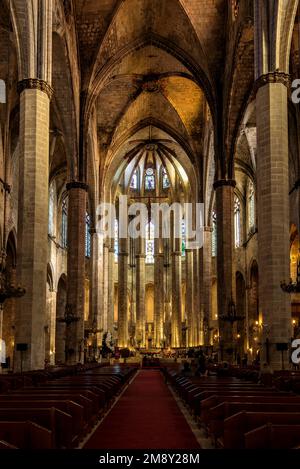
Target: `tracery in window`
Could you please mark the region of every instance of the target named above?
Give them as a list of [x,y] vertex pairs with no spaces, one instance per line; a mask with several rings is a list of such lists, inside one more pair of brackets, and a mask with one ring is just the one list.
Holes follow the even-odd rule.
[[147,168],[145,176],[145,190],[152,191],[150,190],[155,190],[155,177],[153,168]]

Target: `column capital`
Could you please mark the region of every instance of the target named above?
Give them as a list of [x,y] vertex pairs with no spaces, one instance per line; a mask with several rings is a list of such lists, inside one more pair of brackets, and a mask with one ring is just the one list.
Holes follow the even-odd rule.
[[232,179],[222,179],[215,181],[213,185],[214,189],[215,190],[221,187],[225,186],[229,186],[235,188],[236,186],[236,181]]
[[203,226],[203,231],[206,232],[212,233],[213,232],[213,228],[210,226],[205,226],[204,228]]
[[48,94],[47,95],[50,101],[51,100],[53,95],[54,91],[51,85],[47,82],[41,79],[37,78],[27,78],[18,82],[17,87],[18,93],[21,94],[24,90],[29,89],[36,89],[43,92],[43,93]]
[[144,254],[137,254],[135,255],[136,259],[145,259],[146,257],[146,255]]
[[68,191],[72,189],[81,189],[87,192],[88,190],[88,185],[86,183],[79,181],[72,181],[66,184],[67,191]]
[[254,92],[255,96],[256,94],[260,88],[268,84],[275,83],[280,83],[289,88],[291,80],[290,75],[284,72],[277,70],[275,71],[269,72],[265,74],[264,74],[257,78],[254,84]]

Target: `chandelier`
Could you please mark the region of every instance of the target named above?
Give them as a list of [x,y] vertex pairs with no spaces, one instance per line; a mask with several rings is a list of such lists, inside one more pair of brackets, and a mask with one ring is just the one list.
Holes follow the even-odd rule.
[[80,317],[75,315],[74,311],[73,310],[73,306],[69,304],[66,305],[65,313],[64,317],[60,318],[57,319],[57,321],[61,323],[65,323],[67,326],[71,325],[71,324],[79,321],[80,319]]
[[235,302],[234,302],[232,296],[231,299],[228,304],[228,308],[227,313],[226,315],[221,315],[220,318],[221,321],[228,322],[232,325],[236,322],[241,321],[246,317],[237,315]]
[[6,256],[6,251],[2,249],[1,256],[0,279],[0,305],[2,306],[6,300],[13,298],[18,298],[22,297],[26,293],[25,289],[19,286],[17,287],[9,281],[8,276],[6,270],[6,262],[5,264]]

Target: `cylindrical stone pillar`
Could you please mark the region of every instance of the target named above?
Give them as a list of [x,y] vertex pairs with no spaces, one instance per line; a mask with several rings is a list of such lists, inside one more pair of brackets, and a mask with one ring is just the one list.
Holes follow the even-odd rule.
[[290,276],[289,229],[289,164],[288,141],[288,108],[287,95],[288,75],[277,71],[260,77],[257,82],[258,91],[256,97],[257,141],[257,187],[258,241],[259,279],[259,313],[262,324],[261,351],[261,362],[269,362],[273,369],[280,369],[288,364],[288,349],[281,352],[280,348],[288,347],[291,336],[291,316],[290,295],[282,291],[279,284],[284,280],[288,283]]
[[[44,368],[45,362],[45,336],[44,332],[46,313],[46,291],[48,248],[48,197],[49,175],[49,111],[52,89],[47,83],[39,79],[25,79],[17,85],[20,93],[20,149],[19,172],[19,199],[18,208],[17,283],[26,289],[26,294],[17,302],[16,329],[16,343],[27,344],[27,351],[22,352],[22,367],[24,371]],[[15,370],[20,370],[21,352],[15,351],[16,362]]]
[[145,277],[146,273],[145,268],[145,238],[141,237],[136,240],[137,245],[136,264],[136,329],[135,336],[136,342],[139,347],[145,347]]
[[119,238],[119,250],[118,273],[118,346],[123,348],[128,346],[128,238]]
[[86,207],[88,186],[84,182],[74,181],[67,184],[68,196],[68,226],[67,230],[68,236],[68,248],[67,271],[68,276],[67,295],[66,318],[66,360],[68,364],[83,363],[84,359],[84,318],[85,296],[85,243],[86,221]]
[[220,339],[220,358],[229,362],[233,362],[233,351],[234,347],[233,340],[233,324],[224,319],[228,317],[230,304],[235,299],[234,258],[234,237],[233,210],[235,181],[231,180],[219,180],[214,183],[214,188],[216,192],[217,233],[217,267],[218,289],[217,295],[218,299],[218,311]]
[[193,302],[194,296],[193,268],[193,250],[187,249],[186,248],[185,268],[186,292],[185,304],[187,323],[187,347],[194,347],[194,330],[195,326],[194,315],[194,306]]
[[181,280],[182,276],[181,273],[182,255],[181,250],[172,252],[172,342],[171,346],[176,348],[181,346],[182,338],[182,303]]

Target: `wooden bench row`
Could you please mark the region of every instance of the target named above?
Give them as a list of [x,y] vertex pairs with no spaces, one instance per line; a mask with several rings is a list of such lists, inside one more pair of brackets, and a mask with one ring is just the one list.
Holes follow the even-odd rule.
[[289,392],[280,392],[274,388],[268,388],[255,383],[242,380],[232,377],[205,377],[198,378],[182,376],[179,371],[173,367],[164,371],[167,379],[172,385],[180,397],[185,403],[201,425],[205,426],[207,433],[211,436],[217,447],[234,449],[251,448],[293,448],[300,445],[300,396]]
[[13,391],[9,393],[0,394],[0,449],[6,449],[16,448],[27,449],[71,448],[78,446],[79,442],[93,426],[112,402],[117,394],[136,371],[135,367],[116,367],[112,366],[103,368],[104,372],[97,374],[97,369],[74,375],[39,383],[39,385]]

